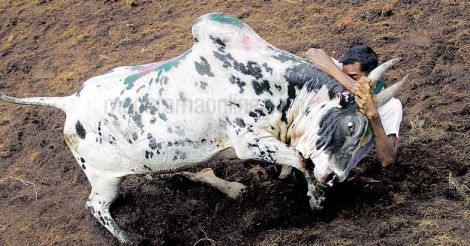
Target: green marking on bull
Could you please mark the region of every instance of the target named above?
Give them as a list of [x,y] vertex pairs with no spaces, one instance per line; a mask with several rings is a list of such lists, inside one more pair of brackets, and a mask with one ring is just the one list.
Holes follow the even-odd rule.
[[167,119],[166,115],[163,113],[159,113],[159,117],[164,121],[168,120]]
[[135,81],[141,77],[141,75],[139,74],[134,74],[132,75],[131,75],[125,78],[124,83],[126,85],[126,89],[128,90],[132,88],[134,85]]
[[381,78],[377,83],[375,88],[373,92],[375,94],[377,94],[381,92],[384,88],[384,83],[385,83],[383,78]]
[[192,50],[189,50],[185,52],[185,53],[178,57],[173,60],[167,62],[158,67],[155,71],[157,72],[157,73],[159,77],[163,72],[167,72],[171,70],[173,68],[177,67],[180,63],[191,51]]
[[127,97],[123,103],[123,108],[127,108],[130,104],[131,102],[131,98]]
[[214,13],[209,16],[209,19],[213,21],[220,22],[218,23],[233,25],[240,28],[243,27],[244,23],[240,20],[238,18],[220,13]]
[[132,66],[130,70],[134,71],[137,70],[141,70],[139,69],[146,67],[143,65],[135,65],[137,66]]
[[369,121],[367,124],[367,129],[363,136],[362,136],[361,140],[359,144],[356,148],[352,153],[352,156],[355,156],[358,150],[365,146],[371,141],[372,141],[373,135],[374,135],[371,127]]

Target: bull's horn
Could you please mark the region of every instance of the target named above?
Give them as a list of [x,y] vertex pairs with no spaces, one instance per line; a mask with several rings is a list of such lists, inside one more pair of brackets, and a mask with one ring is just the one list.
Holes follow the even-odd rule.
[[376,99],[377,101],[377,106],[380,107],[390,100],[390,99],[396,95],[399,89],[402,85],[408,78],[409,74],[407,74],[398,82],[391,86],[387,88],[378,94]]
[[374,82],[375,83],[377,83],[382,77],[386,71],[387,71],[393,66],[401,60],[401,58],[394,58],[384,63],[377,67],[369,73],[368,78]]

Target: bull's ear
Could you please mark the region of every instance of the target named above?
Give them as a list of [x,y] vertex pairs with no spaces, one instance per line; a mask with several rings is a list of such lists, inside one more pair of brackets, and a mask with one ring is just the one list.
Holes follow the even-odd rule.
[[342,91],[344,92],[339,92],[336,94],[336,98],[338,101],[339,106],[342,108],[346,107],[350,102],[354,100],[354,95],[349,91]]

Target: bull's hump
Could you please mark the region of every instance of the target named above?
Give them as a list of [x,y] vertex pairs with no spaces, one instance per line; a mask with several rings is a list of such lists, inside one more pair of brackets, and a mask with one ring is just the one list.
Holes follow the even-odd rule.
[[260,49],[265,49],[272,46],[264,40],[250,27],[238,18],[228,15],[220,13],[210,13],[200,17],[193,23],[192,30],[193,37],[196,42],[206,43],[210,43],[211,41],[215,41],[219,43],[219,45],[228,46],[232,48],[249,49],[247,50]]

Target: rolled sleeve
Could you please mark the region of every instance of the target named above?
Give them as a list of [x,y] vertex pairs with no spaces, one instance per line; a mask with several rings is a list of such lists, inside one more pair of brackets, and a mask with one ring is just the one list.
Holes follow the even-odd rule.
[[332,57],[330,57],[336,66],[341,70],[343,70],[343,64],[334,58]]

